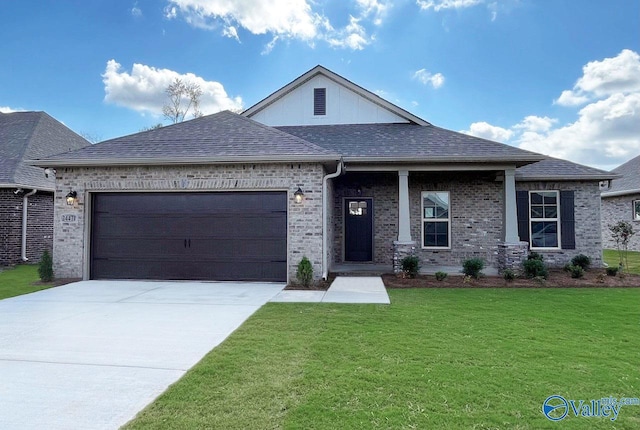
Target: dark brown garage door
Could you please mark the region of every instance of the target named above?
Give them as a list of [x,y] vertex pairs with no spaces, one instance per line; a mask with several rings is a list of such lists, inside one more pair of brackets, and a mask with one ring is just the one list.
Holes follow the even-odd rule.
[[91,243],[91,279],[144,279],[286,281],[287,237],[286,192],[221,192],[217,193],[101,193],[93,195],[93,209]]

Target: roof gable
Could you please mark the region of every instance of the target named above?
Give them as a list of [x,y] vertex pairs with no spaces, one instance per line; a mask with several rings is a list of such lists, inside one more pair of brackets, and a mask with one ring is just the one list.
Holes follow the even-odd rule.
[[[243,115],[271,126],[347,124],[395,123],[407,123],[423,125],[429,125],[426,121],[327,69],[318,65],[256,104],[244,111]],[[314,115],[314,88],[326,88],[326,115]]]
[[44,112],[14,112],[10,113],[0,113],[0,186],[34,188],[48,190],[54,190],[54,177],[46,178],[41,169],[27,164],[26,160],[60,153],[90,145],[90,143],[67,127]]
[[610,189],[602,193],[602,197],[630,194],[640,193],[640,155],[615,168],[612,172],[622,176],[621,177],[612,181],[612,185]]
[[340,159],[338,154],[301,139],[229,111],[223,111],[218,113],[156,129],[108,140],[89,147],[43,159],[33,161],[34,165],[43,166],[137,165],[152,164],[158,165],[175,164],[229,163],[246,162],[250,163],[288,161],[331,161]]

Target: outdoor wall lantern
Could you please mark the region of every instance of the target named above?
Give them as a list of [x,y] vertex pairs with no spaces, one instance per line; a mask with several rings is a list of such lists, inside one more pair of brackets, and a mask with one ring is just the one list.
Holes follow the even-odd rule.
[[77,201],[77,192],[75,191],[71,191],[70,189],[70,191],[66,196],[66,201],[67,205],[73,206]]
[[298,204],[302,203],[304,196],[304,194],[300,186],[294,194],[294,201]]

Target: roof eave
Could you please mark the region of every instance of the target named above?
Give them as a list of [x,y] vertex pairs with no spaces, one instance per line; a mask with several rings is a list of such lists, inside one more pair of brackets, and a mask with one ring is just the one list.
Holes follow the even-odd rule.
[[257,164],[287,162],[326,162],[339,161],[341,157],[337,154],[330,154],[328,155],[316,155],[314,156],[306,155],[268,156],[218,157],[184,157],[180,158],[172,157],[165,157],[157,158],[153,157],[125,158],[83,159],[28,160],[28,164],[39,167],[72,167],[95,166],[121,166],[144,165],[187,165],[210,164],[234,164],[253,163]]
[[601,197],[605,198],[622,196],[634,194],[640,194],[640,188],[638,189],[622,190],[618,191],[604,192],[601,193]]
[[484,157],[444,156],[423,158],[411,157],[365,157],[343,156],[345,163],[426,163],[431,164],[454,163],[462,163],[466,164],[477,163],[515,164],[519,166],[530,164],[544,159],[544,156],[530,155],[532,156],[506,157]]
[[522,182],[545,181],[598,181],[616,179],[610,175],[601,175],[597,174],[587,175],[546,175],[542,176],[530,175],[520,175],[516,174],[515,181]]
[[0,188],[6,188],[27,189],[36,190],[41,191],[54,192],[54,188],[43,187],[24,184],[14,183],[0,183]]

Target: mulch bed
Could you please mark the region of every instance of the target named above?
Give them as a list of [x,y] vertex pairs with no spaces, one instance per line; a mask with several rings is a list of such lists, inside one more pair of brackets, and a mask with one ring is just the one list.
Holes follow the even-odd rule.
[[587,288],[640,287],[640,275],[626,274],[622,276],[607,276],[603,269],[592,269],[586,272],[583,278],[577,279],[571,278],[570,274],[560,269],[549,270],[549,277],[545,280],[537,279],[517,278],[511,281],[507,281],[497,276],[483,276],[478,280],[458,275],[449,275],[445,280],[437,281],[434,275],[420,275],[413,279],[405,278],[391,274],[383,275],[382,279],[387,288],[551,288],[555,287],[564,288]]
[[46,282],[38,281],[31,283],[35,286],[48,285],[55,287],[75,282],[81,281],[83,279],[79,278],[57,278],[50,282]]

